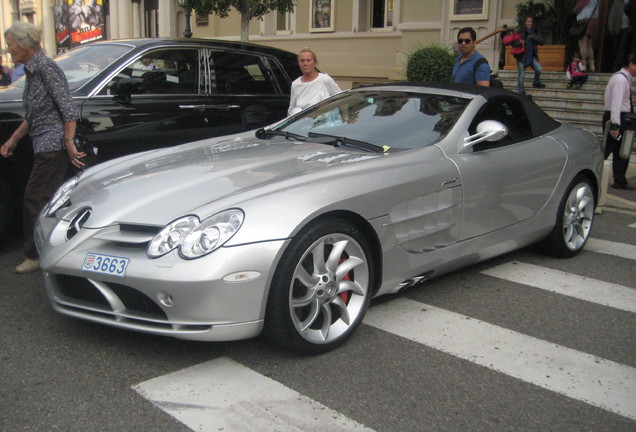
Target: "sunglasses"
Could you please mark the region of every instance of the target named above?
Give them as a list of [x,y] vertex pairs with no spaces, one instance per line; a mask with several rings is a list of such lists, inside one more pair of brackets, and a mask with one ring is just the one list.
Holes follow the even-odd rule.
[[462,39],[460,37],[457,41],[458,44],[463,44],[461,43],[470,44],[472,41],[472,39]]

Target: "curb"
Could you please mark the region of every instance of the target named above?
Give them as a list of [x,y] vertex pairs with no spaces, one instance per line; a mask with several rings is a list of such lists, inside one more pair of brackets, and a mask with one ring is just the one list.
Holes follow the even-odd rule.
[[602,209],[607,207],[617,209],[628,210],[636,212],[636,202],[619,197],[614,195],[608,194],[606,198],[605,202],[603,206],[598,207]]

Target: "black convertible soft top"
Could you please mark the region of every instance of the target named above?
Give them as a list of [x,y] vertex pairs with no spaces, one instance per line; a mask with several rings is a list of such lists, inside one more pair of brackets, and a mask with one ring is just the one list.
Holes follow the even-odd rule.
[[535,103],[527,97],[506,89],[459,83],[443,82],[398,82],[394,83],[382,84],[371,86],[374,87],[407,86],[421,88],[429,88],[461,92],[481,96],[488,100],[494,99],[500,97],[512,97],[518,100],[526,111],[533,131],[533,135],[538,136],[546,134],[559,127],[561,123],[551,117],[547,114]]

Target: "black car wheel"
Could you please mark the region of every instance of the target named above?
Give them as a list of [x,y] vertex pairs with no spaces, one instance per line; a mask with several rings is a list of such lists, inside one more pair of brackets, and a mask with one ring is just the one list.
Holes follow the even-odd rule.
[[562,199],[554,228],[547,238],[541,244],[543,250],[547,253],[561,257],[572,257],[578,254],[584,247],[589,237],[592,227],[594,217],[595,199],[591,184],[587,177],[579,175],[571,182]]
[[319,354],[333,349],[345,342],[360,324],[369,305],[373,284],[372,257],[368,243],[358,228],[347,221],[337,218],[329,218],[317,222],[297,235],[283,255],[273,278],[267,305],[264,333],[273,343],[301,354]]

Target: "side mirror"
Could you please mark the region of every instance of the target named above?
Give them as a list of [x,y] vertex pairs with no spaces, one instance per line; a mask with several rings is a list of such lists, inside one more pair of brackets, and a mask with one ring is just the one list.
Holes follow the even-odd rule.
[[116,96],[116,100],[121,103],[126,105],[131,103],[131,94],[141,94],[145,92],[145,81],[141,78],[123,78],[117,82],[113,88],[113,92],[114,92]]
[[498,141],[508,135],[508,130],[506,126],[499,122],[494,120],[484,120],[476,126],[477,133],[473,135],[465,137],[463,143],[464,148],[470,147],[478,143],[485,141],[493,142]]

